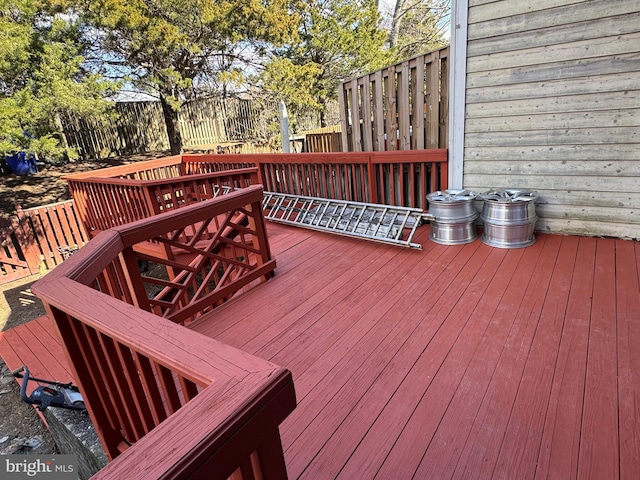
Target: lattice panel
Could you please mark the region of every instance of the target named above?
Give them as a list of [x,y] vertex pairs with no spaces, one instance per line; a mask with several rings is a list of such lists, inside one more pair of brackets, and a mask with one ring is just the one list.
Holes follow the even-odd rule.
[[193,224],[183,225],[139,243],[126,250],[100,274],[94,283],[96,288],[111,296],[159,315],[181,324],[187,324],[232,298],[235,294],[264,276],[264,253],[260,248],[256,230],[255,210],[261,216],[261,211],[251,204]]

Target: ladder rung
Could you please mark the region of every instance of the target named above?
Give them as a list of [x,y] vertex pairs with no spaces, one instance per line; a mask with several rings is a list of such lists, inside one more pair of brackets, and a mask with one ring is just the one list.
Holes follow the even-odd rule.
[[[421,248],[421,245],[410,242],[424,215],[423,211],[419,209],[362,203],[311,197],[283,194],[272,192],[264,192],[263,208],[265,212],[265,218],[272,221],[361,238],[413,248]],[[410,233],[405,240],[401,240],[404,229],[410,229]]]

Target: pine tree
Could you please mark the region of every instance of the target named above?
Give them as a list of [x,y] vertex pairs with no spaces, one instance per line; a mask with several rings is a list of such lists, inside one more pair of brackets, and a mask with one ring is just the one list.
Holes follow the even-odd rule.
[[298,25],[298,41],[274,51],[272,59],[268,62],[260,77],[261,85],[284,101],[294,113],[311,108],[320,112],[322,126],[326,126],[325,108],[328,101],[336,98],[339,82],[382,67],[389,62],[390,56],[384,45],[388,36],[380,27],[380,19],[375,0],[304,0],[299,2],[297,9]]
[[88,0],[88,7],[84,6],[80,12],[83,19],[94,30],[97,50],[101,54],[105,75],[114,75],[127,80],[139,89],[157,95],[161,101],[172,154],[181,153],[182,137],[177,119],[180,106],[210,88],[210,83],[240,77],[237,62],[244,66],[263,51],[266,45],[278,44],[290,39],[296,20],[292,14],[287,0],[218,0]]

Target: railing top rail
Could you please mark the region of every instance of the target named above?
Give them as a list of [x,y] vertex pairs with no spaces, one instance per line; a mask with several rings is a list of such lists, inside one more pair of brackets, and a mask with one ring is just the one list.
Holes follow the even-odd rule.
[[[179,165],[181,162],[181,156],[177,155],[168,157],[123,165],[103,168],[101,169],[65,175],[61,178],[64,180],[79,180],[96,177],[111,178],[138,172],[144,170],[175,165]],[[144,168],[140,169],[143,164]]]
[[256,185],[234,191],[224,195],[186,206],[113,228],[120,236],[125,246],[130,246],[166,232],[166,225],[172,223],[192,224],[232,210],[247,204],[262,201],[263,185]]
[[232,378],[240,381],[250,373],[279,368],[269,362],[239,351],[232,347],[188,329],[167,319],[158,316],[67,278],[58,278],[55,282],[42,280],[34,284],[34,292],[49,304],[70,314],[92,328],[112,338],[117,338],[119,343],[135,350],[199,385],[207,385],[215,381],[223,381]]
[[182,175],[178,177],[170,178],[163,178],[151,180],[143,180],[123,178],[96,176],[101,171],[93,172],[93,176],[86,176],[82,178],[67,178],[67,180],[78,181],[84,183],[91,183],[107,185],[133,186],[135,187],[164,185],[204,179],[210,179],[233,175],[239,175],[257,173],[258,167],[250,167],[248,168],[227,170],[211,173],[194,174]]
[[[254,439],[243,436],[231,426],[243,426],[257,418],[256,414],[271,398],[278,397],[284,401],[272,402],[266,413],[273,424],[278,425],[295,406],[291,375],[286,369],[280,368],[249,376],[242,384],[214,383],[131,447],[92,478],[98,480],[133,478],[144,480],[154,480],[160,478],[187,478],[208,469],[205,475],[209,478],[227,478],[236,467],[233,457],[234,443],[240,442],[248,444]],[[225,463],[218,463],[212,472],[210,466],[194,460],[194,452],[207,451],[211,457],[214,451],[224,458]],[[139,459],[144,451],[145,462]]]
[[434,163],[432,162],[442,163],[447,162],[448,156],[448,149],[429,149],[425,150],[401,150],[391,151],[369,152],[371,158],[371,162],[375,164],[382,163],[402,163],[425,162]]
[[264,164],[285,163],[308,163],[312,164],[323,163],[337,163],[360,164],[367,163],[370,152],[315,152],[317,153],[275,154],[234,154],[212,155],[206,155],[199,157],[195,155],[183,155],[183,162],[200,162],[208,160],[217,163],[234,163],[251,162]]

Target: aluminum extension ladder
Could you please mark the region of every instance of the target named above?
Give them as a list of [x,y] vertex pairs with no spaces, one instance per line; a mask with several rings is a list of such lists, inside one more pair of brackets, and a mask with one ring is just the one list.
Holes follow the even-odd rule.
[[[263,209],[265,218],[271,221],[360,238],[416,249],[422,249],[421,244],[411,243],[417,227],[429,216],[421,209],[327,199],[323,198],[291,195],[264,191]],[[409,233],[403,238],[405,232]]]

